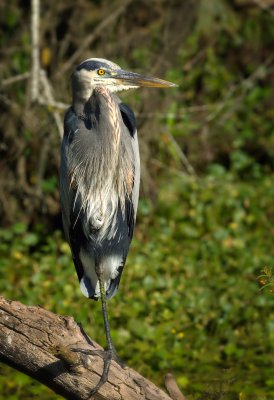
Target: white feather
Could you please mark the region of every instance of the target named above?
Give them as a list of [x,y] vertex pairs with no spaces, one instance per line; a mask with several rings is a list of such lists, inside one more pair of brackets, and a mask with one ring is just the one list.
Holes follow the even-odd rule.
[[[119,273],[118,268],[123,264],[123,257],[114,255],[110,255],[102,258],[100,266],[102,269],[102,274],[105,288],[106,292],[109,287],[111,280],[116,278]],[[91,285],[95,290],[95,297],[100,297],[100,293],[99,282],[95,270],[95,266],[94,262],[85,251],[81,248],[80,255],[80,259],[82,263],[84,270],[84,276],[90,280]],[[82,294],[89,298],[88,290],[84,282],[84,277],[80,281],[80,287]]]

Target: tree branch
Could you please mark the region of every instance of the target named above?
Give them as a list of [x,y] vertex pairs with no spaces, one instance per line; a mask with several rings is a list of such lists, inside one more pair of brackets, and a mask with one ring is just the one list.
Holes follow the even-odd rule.
[[[63,317],[52,313],[40,307],[34,307],[26,306],[16,301],[10,301],[0,296],[0,360],[34,378],[69,400],[87,400],[91,389],[96,385],[103,368],[103,361],[100,354],[92,355],[85,355],[79,352],[72,351],[72,349],[80,349],[92,351],[102,349],[98,344],[90,340],[72,317]],[[111,400],[172,400],[169,396],[135,371],[129,368],[122,369],[114,360],[111,364],[108,380],[93,398],[100,400],[106,399]]]
[[[42,85],[44,89],[44,98],[45,98],[48,105],[53,103],[55,102],[52,89],[50,83],[44,70],[40,69],[40,80]],[[59,134],[59,135],[62,140],[63,134],[63,125],[62,120],[58,111],[54,110],[53,111],[53,115]],[[41,104],[46,104],[44,101],[43,97],[41,96],[39,100],[38,102]],[[42,101],[40,101],[41,98]]]
[[38,97],[39,91],[39,72],[40,68],[39,55],[39,26],[40,20],[39,16],[40,12],[40,0],[32,0],[31,5],[31,26],[32,48],[32,60],[31,83],[31,100],[36,101]]
[[186,400],[185,396],[182,394],[178,386],[174,377],[171,373],[168,373],[165,377],[165,385],[167,389],[168,392],[173,400]]

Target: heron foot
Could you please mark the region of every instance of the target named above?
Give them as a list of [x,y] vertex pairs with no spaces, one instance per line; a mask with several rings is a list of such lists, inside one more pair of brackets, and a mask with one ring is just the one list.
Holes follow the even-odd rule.
[[75,348],[71,348],[71,351],[80,353],[86,355],[100,355],[103,359],[104,357],[105,350],[101,349],[96,349],[92,350],[88,349]]
[[[118,355],[115,348],[113,348],[112,352],[113,352],[112,356],[112,360],[114,360],[120,367],[124,369],[125,367],[126,369],[126,365]],[[108,351],[107,349],[106,351]]]
[[116,350],[114,347],[112,350],[106,349],[95,349],[95,350],[76,348],[72,348],[71,351],[76,352],[78,352],[85,355],[93,355],[97,356],[98,355],[105,359],[108,353],[111,352],[111,359],[115,361],[121,368],[125,368],[126,366],[125,364],[118,355]]
[[72,351],[82,353],[80,354],[89,355],[98,355],[102,357],[104,362],[103,371],[101,376],[98,382],[94,388],[90,392],[89,396],[93,396],[102,386],[107,380],[110,366],[112,360],[116,362],[116,363],[120,365],[120,367],[125,368],[125,364],[123,362],[119,357],[117,354],[116,350],[114,347],[110,349],[108,347],[104,350],[98,349],[94,350],[75,348],[71,349]]
[[113,360],[119,364],[120,366],[124,368],[124,365],[120,359],[117,355],[115,348],[111,348],[111,349],[108,348],[103,351],[103,355],[102,355],[104,362],[103,371],[99,381],[96,385],[90,392],[90,396],[92,396],[97,393],[97,392],[107,380],[108,379],[108,375],[111,362]]

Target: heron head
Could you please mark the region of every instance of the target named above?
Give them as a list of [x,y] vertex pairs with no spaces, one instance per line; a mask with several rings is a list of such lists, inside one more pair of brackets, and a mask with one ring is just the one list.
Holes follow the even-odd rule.
[[86,92],[87,97],[89,97],[95,87],[102,86],[107,88],[112,92],[137,88],[141,86],[165,88],[166,87],[174,87],[178,85],[172,83],[155,77],[151,77],[136,73],[123,70],[116,64],[108,60],[97,58],[91,58],[84,61],[77,66],[72,75],[72,79],[73,85]]

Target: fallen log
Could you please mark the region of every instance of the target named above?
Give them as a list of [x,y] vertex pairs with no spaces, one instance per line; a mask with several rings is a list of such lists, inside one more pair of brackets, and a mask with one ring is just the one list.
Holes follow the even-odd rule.
[[[40,307],[34,306],[27,306],[17,301],[11,301],[0,296],[0,361],[5,363],[41,382],[68,400],[86,400],[90,398],[90,392],[99,380],[103,365],[103,359],[100,353],[101,347],[87,336],[73,318],[57,315]],[[108,380],[92,398],[102,400],[173,400],[166,393],[131,368],[123,368],[113,361],[110,368]],[[74,349],[81,349],[87,352],[97,350],[98,354],[85,354]]]

